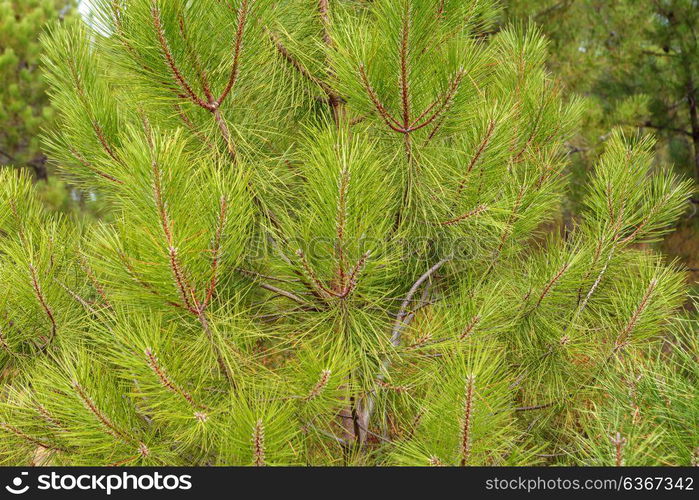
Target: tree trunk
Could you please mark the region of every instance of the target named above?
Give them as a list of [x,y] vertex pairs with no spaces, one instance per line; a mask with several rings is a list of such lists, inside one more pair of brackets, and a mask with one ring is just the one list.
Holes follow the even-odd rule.
[[37,180],[44,180],[44,181],[48,179],[47,158],[43,153],[39,153],[28,163],[34,171]]
[[687,96],[690,118],[691,132],[693,144],[694,162],[694,174],[695,178],[699,183],[699,116],[697,108],[697,94],[694,86],[692,77],[690,75],[687,85]]

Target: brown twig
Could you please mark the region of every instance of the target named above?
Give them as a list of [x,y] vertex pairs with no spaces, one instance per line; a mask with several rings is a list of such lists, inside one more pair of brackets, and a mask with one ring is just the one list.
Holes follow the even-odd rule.
[[472,210],[455,218],[439,223],[443,226],[449,226],[455,224],[471,217],[479,215],[485,212],[488,208],[486,205],[482,204]]
[[470,161],[466,171],[457,191],[458,196],[464,188],[468,176],[473,169],[485,150],[489,143],[492,137],[495,127],[495,120],[490,120],[487,131],[476,152]]
[[202,307],[206,308],[209,304],[215,293],[219,277],[219,267],[221,255],[222,235],[226,224],[228,204],[226,198],[222,196],[220,200],[220,207],[218,220],[214,238],[214,242],[212,252],[211,277],[205,298],[202,303]]
[[635,327],[641,315],[648,305],[649,300],[657,285],[657,279],[653,278],[645,292],[639,304],[624,328],[619,334],[615,342],[615,346],[613,352],[615,353],[626,345],[626,342],[629,335]]
[[202,405],[196,403],[191,394],[173,382],[168,375],[165,369],[161,365],[154,352],[150,348],[146,348],[144,352],[146,357],[147,364],[151,369],[165,388],[171,392],[180,396],[191,406],[196,409],[202,408]]
[[555,284],[563,275],[569,267],[571,263],[567,262],[548,283],[547,283],[539,297],[536,306],[537,308]]
[[134,443],[134,439],[130,437],[127,433],[118,428],[97,406],[84,389],[77,381],[73,381],[72,386],[85,406],[97,419],[105,428],[109,434],[128,443]]
[[253,446],[253,464],[256,466],[265,466],[265,436],[263,423],[261,419],[258,419],[255,425],[252,438]]
[[372,86],[368,78],[364,65],[363,64],[359,66],[359,73],[364,87],[371,100],[380,116],[384,119],[385,123],[393,130],[400,133],[405,133],[406,131],[396,119],[389,113],[381,102],[378,96]]
[[239,74],[239,67],[243,41],[244,31],[249,11],[249,4],[248,0],[242,0],[240,8],[238,9],[237,26],[235,39],[234,43],[233,60],[229,78],[225,88],[219,98],[212,104],[217,108],[223,103],[235,84]]
[[213,110],[212,104],[206,102],[197,95],[186,80],[177,65],[169,45],[167,41],[161,18],[161,12],[154,1],[151,10],[151,14],[154,26],[160,47],[167,64],[172,74],[179,86],[185,94],[192,102],[209,111]]
[[469,461],[471,452],[471,430],[474,410],[473,405],[475,386],[475,376],[470,374],[467,378],[466,391],[464,406],[464,417],[462,425],[461,440],[461,459],[460,464],[462,467],[467,465]]
[[33,265],[29,263],[29,268],[32,288],[37,299],[51,324],[51,334],[47,343],[47,344],[56,336],[57,330],[57,325],[54,314],[52,310],[47,303],[46,298],[38,281],[36,271]]

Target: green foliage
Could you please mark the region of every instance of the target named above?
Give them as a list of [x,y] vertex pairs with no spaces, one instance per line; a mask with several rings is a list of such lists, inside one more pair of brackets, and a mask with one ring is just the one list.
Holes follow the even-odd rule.
[[50,105],[46,92],[46,85],[42,78],[40,64],[42,49],[39,37],[46,24],[69,14],[74,3],[70,0],[5,0],[0,3],[0,79],[3,83],[3,90],[0,95],[0,164],[13,164],[17,166],[29,165],[41,179],[46,177],[46,159],[41,150],[38,137],[42,128],[51,128],[55,115],[55,109]]
[[552,40],[551,69],[574,91],[587,96],[590,112],[586,118],[586,126],[579,137],[571,143],[572,151],[583,154],[582,162],[592,163],[600,152],[610,125],[622,126],[631,131],[639,128],[653,131],[661,140],[658,145],[659,160],[664,164],[673,164],[684,173],[699,179],[699,114],[697,106],[699,76],[697,34],[699,30],[699,3],[695,0],[660,0],[656,1],[624,0],[611,1],[601,0],[506,0],[506,17],[510,20],[533,19]]
[[576,438],[583,451],[584,463],[591,465],[628,465],[632,464],[651,465],[659,464],[668,465],[676,464],[697,465],[699,458],[699,443],[696,433],[699,423],[699,412],[696,405],[697,397],[697,322],[684,317],[676,324],[673,337],[665,346],[662,353],[650,352],[626,366],[622,372],[612,374],[602,382],[601,387],[607,394],[606,398],[596,403],[585,424],[586,432]]
[[[565,142],[575,131],[583,108],[577,99],[565,99],[544,66],[547,45],[536,29],[513,27],[490,36],[499,10],[489,1],[380,0],[374,1],[99,1],[92,25],[56,25],[45,38],[45,63],[59,126],[47,136],[47,146],[66,177],[110,205],[110,219],[81,225],[43,211],[25,177],[4,171],[0,184],[0,357],[3,374],[0,459],[5,463],[184,465],[523,465],[559,459],[569,464],[596,463],[611,431],[627,438],[627,463],[687,463],[691,459],[673,422],[679,413],[664,418],[657,398],[642,409],[663,422],[635,441],[617,417],[625,402],[612,405],[605,392],[633,366],[657,356],[685,296],[682,271],[636,244],[657,239],[677,220],[690,193],[690,184],[651,168],[653,141],[614,132],[591,179],[582,216],[567,233],[541,238],[542,226],[554,218],[564,194]],[[695,361],[691,355],[678,362],[678,381]],[[688,386],[676,383],[677,404],[682,406]],[[644,454],[639,447],[650,441],[663,452]]]

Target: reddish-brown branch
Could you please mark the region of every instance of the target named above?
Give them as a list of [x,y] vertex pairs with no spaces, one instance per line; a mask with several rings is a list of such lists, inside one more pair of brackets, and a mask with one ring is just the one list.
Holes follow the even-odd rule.
[[12,352],[3,332],[1,328],[0,331],[0,347],[9,353],[13,353]]
[[657,279],[652,279],[639,304],[626,325],[617,338],[615,342],[614,353],[623,348],[626,344],[629,335],[635,327],[641,315],[648,305],[649,300],[657,285]]
[[160,364],[156,356],[150,348],[144,350],[148,365],[158,378],[161,384],[169,391],[180,396],[184,399],[193,407],[197,409],[201,407],[187,391],[180,387],[171,380],[164,368]]
[[213,96],[206,72],[203,68],[198,54],[191,44],[187,32],[184,17],[181,13],[178,17],[178,21],[180,34],[185,44],[187,51],[190,55],[192,62],[200,81],[202,88],[207,99],[210,104],[214,103],[215,97]]
[[386,109],[379,99],[368,78],[364,65],[360,65],[359,70],[360,76],[364,87],[374,106],[387,125],[393,130],[400,133],[404,133],[407,131],[401,125]]
[[253,440],[253,464],[256,466],[266,466],[265,457],[264,428],[262,420],[258,419],[254,428],[252,442]]
[[61,448],[41,441],[25,433],[16,427],[4,423],[0,423],[0,427],[1,427],[10,432],[30,443],[35,446],[39,446],[46,449],[56,451],[66,452],[65,448]]
[[610,439],[615,448],[615,466],[619,467],[623,466],[623,448],[627,441],[625,437],[624,439],[618,431],[616,435],[611,437]]
[[470,161],[466,171],[457,191],[457,195],[461,193],[465,186],[466,181],[468,176],[473,169],[487,147],[492,137],[495,127],[495,121],[490,120],[487,131],[476,152]]
[[[446,94],[441,98],[432,103],[407,129],[410,132],[419,130],[433,123],[444,111],[450,107],[454,99],[465,74],[464,70],[460,70],[452,82]],[[432,115],[421,123],[419,123],[434,107],[438,102],[442,102]]]
[[435,136],[436,136],[438,131],[439,131],[446,120],[446,115],[442,115],[437,121],[437,122],[431,131],[424,143],[424,147],[425,146],[430,143]]
[[169,264],[177,287],[182,301],[190,312],[195,315],[199,315],[199,305],[195,296],[194,290],[188,285],[187,281],[178,259],[177,254],[177,249],[171,246],[168,248],[169,258]]
[[473,403],[475,387],[475,376],[469,375],[467,378],[466,391],[464,407],[464,418],[462,423],[461,442],[461,458],[460,465],[464,466],[468,465],[471,452],[471,432],[474,408],[473,407]]
[[346,289],[347,285],[346,281],[345,256],[345,230],[347,214],[347,194],[349,186],[350,177],[349,168],[345,165],[340,174],[338,190],[338,212],[336,226],[339,282],[338,289]]
[[51,339],[55,338],[57,330],[57,325],[54,314],[47,302],[37,278],[36,270],[32,264],[30,264],[29,268],[31,279],[31,284],[36,297],[49,320],[51,324],[51,334],[47,343],[51,341]]
[[220,106],[229,94],[236,82],[239,74],[239,68],[243,42],[244,31],[249,11],[249,4],[248,0],[242,0],[241,6],[238,10],[237,25],[233,54],[233,61],[228,81],[222,93],[213,105],[217,108]]
[[[538,132],[541,125],[543,112],[548,104],[548,102],[543,102],[546,94],[542,94],[542,102],[537,111],[537,114],[534,121],[534,125],[529,135],[527,140],[524,145],[513,158],[513,162],[518,162],[522,157],[526,151],[533,142]],[[551,92],[551,99],[557,94]]]
[[283,44],[277,35],[268,30],[266,30],[271,40],[274,44],[278,52],[282,58],[304,77],[319,87],[329,96],[333,94],[333,89],[326,83],[311,74],[309,70],[296,58],[291,53]]
[[320,377],[314,386],[309,392],[309,393],[304,399],[304,401],[310,401],[318,397],[323,391],[327,385],[330,379],[331,374],[330,370],[325,369],[321,373]]
[[160,10],[154,5],[151,9],[151,13],[159,44],[170,70],[177,83],[184,93],[192,102],[209,111],[213,110],[213,105],[206,102],[196,95],[196,94],[188,83],[176,64],[172,53],[166,38],[160,15]]
[[155,202],[162,228],[164,232],[168,246],[172,246],[173,240],[171,225],[163,197],[162,188],[162,182],[160,170],[156,159],[152,159],[152,171],[154,179],[153,184]]
[[195,290],[187,282],[186,277],[178,258],[177,249],[174,245],[174,237],[172,231],[172,226],[163,196],[161,173],[157,161],[153,158],[152,163],[154,199],[160,221],[166,240],[168,252],[168,261],[174,280],[182,301],[190,312],[195,315],[199,315],[199,304],[196,298]]
[[343,298],[348,295],[356,288],[358,277],[361,272],[366,264],[366,262],[372,252],[367,251],[358,261],[350,273],[347,285],[343,291],[341,298]]
[[399,83],[401,96],[401,104],[403,124],[402,124],[405,131],[410,127],[410,108],[409,85],[409,44],[410,22],[410,3],[405,1],[405,10],[402,21],[401,34],[401,41],[399,50],[400,66],[400,79]]
[[122,181],[110,175],[103,172],[96,168],[90,163],[81,155],[77,151],[72,148],[69,149],[73,157],[77,159],[82,165],[97,175],[109,180],[118,184],[124,184]]
[[567,262],[548,283],[547,283],[539,297],[536,306],[537,308],[555,284],[562,276],[570,266],[570,262]]
[[449,226],[455,224],[471,217],[479,215],[485,212],[488,208],[486,205],[482,204],[472,210],[455,218],[439,223],[443,226]]
[[303,251],[299,249],[296,253],[300,260],[305,272],[307,276],[315,286],[320,294],[326,298],[330,296],[337,296],[339,295],[329,289],[322,283],[313,270],[307,260]]
[[333,42],[332,41],[329,31],[330,26],[329,7],[329,0],[318,0],[318,7],[319,15],[323,30],[322,37],[323,41],[327,46],[331,46]]
[[37,403],[36,408],[37,411],[45,421],[56,428],[64,431],[65,427],[54,417],[50,413],[43,405]]
[[96,405],[84,389],[77,381],[73,381],[72,385],[84,405],[97,419],[105,428],[109,434],[128,443],[134,443],[134,440],[126,433],[118,428]]
[[80,260],[81,268],[85,273],[90,281],[93,287],[98,294],[102,300],[105,306],[111,309],[112,306],[102,285],[96,277],[94,273],[86,261],[85,257],[81,255]]
[[399,393],[405,393],[409,391],[409,387],[404,385],[400,386],[391,384],[381,380],[380,380],[376,383],[381,387],[388,390]]
[[619,242],[622,244],[626,244],[634,240],[637,236],[650,221],[654,217],[657,212],[664,204],[668,200],[669,196],[665,196],[659,203],[655,205],[649,210],[647,214],[631,234]]
[[444,17],[445,11],[445,0],[440,0],[438,5],[437,14],[438,19],[442,19]]
[[214,242],[212,252],[211,277],[205,298],[202,305],[203,310],[207,307],[215,293],[219,277],[219,267],[221,255],[221,248],[223,231],[226,225],[228,204],[225,197],[221,197],[220,202],[220,208],[218,220],[214,238]]
[[[127,256],[122,252],[118,252],[119,257],[127,272],[139,285],[149,292],[155,296],[160,297],[160,294],[151,284],[144,281],[139,277],[135,270],[133,266],[129,261]],[[167,300],[166,303],[174,307],[181,309],[187,309],[184,305],[176,302]]]
[[90,125],[102,147],[111,158],[118,163],[122,163],[121,162],[112,149],[105,137],[103,130],[99,124],[92,111],[91,104],[83,86],[82,79],[79,72],[75,66],[74,61],[70,58],[68,58],[67,63],[70,70],[78,97],[82,104],[86,113],[90,120]]
[[94,120],[93,120],[91,124],[94,131],[100,143],[107,154],[117,163],[121,163],[113,150],[107,141],[103,131],[99,124]]
[[472,332],[477,324],[480,322],[481,318],[479,315],[475,315],[468,324],[460,335],[458,339],[462,340],[469,336]]

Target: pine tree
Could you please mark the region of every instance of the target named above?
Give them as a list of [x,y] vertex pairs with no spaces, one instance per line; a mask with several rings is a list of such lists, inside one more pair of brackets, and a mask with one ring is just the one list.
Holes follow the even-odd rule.
[[[0,358],[3,379],[0,424],[2,461],[13,464],[172,465],[486,465],[599,462],[592,450],[610,445],[610,434],[628,440],[621,424],[598,431],[589,422],[627,406],[626,394],[610,396],[609,384],[637,369],[664,370],[653,363],[685,297],[682,271],[636,243],[657,240],[682,213],[691,185],[652,167],[652,140],[614,132],[590,180],[582,214],[570,233],[545,235],[541,227],[555,215],[564,192],[565,141],[575,130],[582,109],[545,70],[546,44],[535,28],[509,28],[490,36],[499,9],[490,0],[232,1],[99,0],[92,24],[57,26],[45,38],[45,63],[59,125],[45,143],[67,179],[108,201],[113,215],[103,223],[81,224],[42,210],[25,175],[0,173]],[[639,410],[660,422],[648,431],[671,452],[661,459],[684,464],[692,459],[675,441],[674,418],[663,419],[660,398],[647,398]],[[678,371],[675,399],[691,408]],[[647,463],[640,440],[627,462]]]
[[699,3],[695,0],[660,0],[649,2],[632,0],[604,1],[507,0],[507,16],[510,20],[533,18],[553,41],[552,70],[576,91],[587,94],[595,112],[590,115],[594,133],[586,133],[585,148],[599,149],[599,136],[605,136],[604,128],[611,123],[632,129],[638,127],[652,131],[661,139],[663,158],[699,180],[699,113],[697,105],[699,79],[697,33],[699,29]]
[[0,94],[0,165],[12,164],[16,166],[28,166],[32,168],[37,178],[43,179],[47,178],[46,156],[42,153],[39,141],[41,127],[50,127],[54,116],[54,111],[46,94],[46,85],[40,74],[41,45],[39,41],[39,35],[47,23],[70,14],[72,2],[68,0],[22,0],[22,1],[0,1],[0,79],[3,83],[3,90]]

